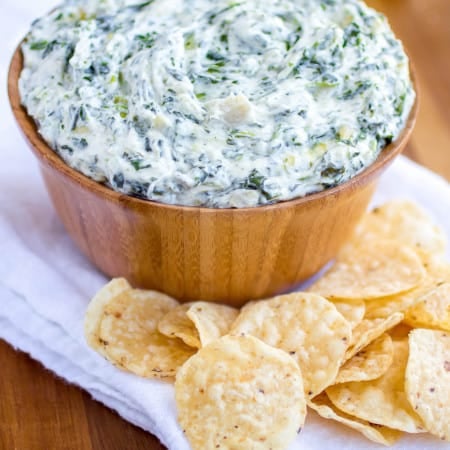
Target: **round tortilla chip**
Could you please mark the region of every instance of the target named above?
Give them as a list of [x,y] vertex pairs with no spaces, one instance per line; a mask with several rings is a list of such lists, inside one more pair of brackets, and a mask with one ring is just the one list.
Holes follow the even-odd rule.
[[233,323],[239,314],[239,310],[229,306],[208,302],[194,302],[187,311],[187,316],[194,324],[198,333],[201,344],[201,346],[205,346],[215,340],[228,333]]
[[433,223],[426,213],[417,205],[411,201],[401,200],[392,200],[376,208],[369,213],[365,215],[359,225],[355,234],[355,239],[391,239],[412,247],[422,256],[424,261],[428,261],[430,257],[434,258],[437,257],[441,258],[445,256],[447,241],[445,233]]
[[305,419],[306,413],[306,402],[304,396],[301,372],[294,360],[280,350],[271,347],[251,336],[224,336],[199,350],[178,372],[175,384],[175,394],[179,421],[190,443],[193,450],[200,450],[222,448],[226,449],[281,450],[286,448],[295,438]]
[[393,357],[393,347],[391,337],[387,334],[383,334],[367,346],[346,362],[340,369],[334,384],[343,383],[354,381],[366,381],[378,378],[384,374],[389,368],[392,363]]
[[247,334],[257,337],[269,345],[283,350],[291,355],[299,365],[302,371],[306,396],[310,398],[316,396],[334,381],[344,357],[351,335],[351,326],[337,310],[333,304],[322,297],[309,293],[294,293],[250,304],[244,307],[229,332],[234,335]]
[[406,372],[405,390],[409,401],[414,409],[423,420],[428,431],[443,440],[450,441],[450,334],[442,331],[419,329],[414,329],[409,336],[409,355]]
[[389,296],[410,290],[419,285],[425,277],[426,273],[421,260],[414,251],[407,246],[399,244],[395,241],[381,240],[371,240],[351,247],[342,252],[328,272],[308,289],[330,299],[336,298],[352,300],[357,299],[369,299]]
[[373,424],[359,418],[350,415],[336,408],[324,392],[318,396],[308,402],[308,406],[316,412],[323,418],[336,421],[361,433],[368,439],[372,441],[383,445],[390,446],[400,439],[402,432],[386,427]]
[[192,302],[179,305],[172,309],[165,315],[161,319],[158,324],[158,331],[164,335],[173,338],[179,338],[188,345],[195,348],[200,348],[201,344],[199,334],[194,323],[186,314],[193,303]]
[[132,289],[128,282],[123,278],[117,278],[113,279],[99,290],[90,302],[86,311],[84,321],[84,330],[85,338],[89,346],[104,356],[104,348],[99,338],[100,324],[102,319],[105,306],[117,296]]
[[406,365],[408,360],[408,344],[407,340],[393,342],[394,350],[393,362],[386,373],[376,380],[345,383],[332,386],[327,389],[326,393],[335,406],[346,413],[355,416],[372,423],[411,433],[425,432],[425,428],[422,420],[413,409],[407,398],[404,386]]
[[158,321],[170,310],[178,305],[177,301],[159,292],[138,290],[129,290],[114,298],[105,306],[100,326],[99,338],[104,346],[104,355],[114,364],[137,375],[150,378],[163,378],[174,377],[178,369],[196,351],[178,339],[173,339],[163,335],[157,330]]
[[420,327],[438,329],[446,331],[450,331],[450,283],[443,283],[435,289],[420,298],[420,301],[406,311],[404,321],[409,325],[413,327]]

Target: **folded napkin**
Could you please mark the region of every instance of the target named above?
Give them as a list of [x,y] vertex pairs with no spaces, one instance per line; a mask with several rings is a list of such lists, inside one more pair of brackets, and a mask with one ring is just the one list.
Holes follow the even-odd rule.
[[[0,92],[0,153],[2,157],[0,168],[0,336],[15,347],[28,353],[58,375],[88,391],[94,398],[116,411],[125,419],[156,435],[171,450],[188,450],[189,446],[177,422],[173,387],[169,383],[143,379],[117,369],[86,346],[83,334],[83,318],[89,300],[101,286],[108,281],[77,249],[64,230],[50,203],[36,164],[13,122],[4,92]],[[378,203],[394,197],[410,198],[424,206],[450,236],[450,188],[447,182],[405,158],[399,158],[382,179],[374,201]],[[381,447],[367,441],[357,433],[330,421],[325,421],[311,412],[308,416],[306,426],[290,449],[377,449]],[[7,64],[14,46],[25,32],[31,19],[50,9],[55,2],[49,0],[29,3],[25,0],[3,0],[0,27],[8,37],[6,44],[0,48],[0,82],[5,81]],[[398,449],[448,449],[448,444],[424,435],[406,437],[393,448]]]

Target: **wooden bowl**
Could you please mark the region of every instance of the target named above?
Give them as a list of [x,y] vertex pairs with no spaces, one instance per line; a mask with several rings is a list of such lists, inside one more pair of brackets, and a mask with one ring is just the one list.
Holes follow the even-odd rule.
[[23,134],[39,162],[43,177],[54,206],[67,230],[80,249],[102,272],[111,277],[125,276],[134,286],[159,290],[183,301],[201,299],[239,305],[251,299],[263,298],[286,290],[311,276],[332,259],[351,234],[369,203],[379,177],[406,145],[414,124],[417,112],[417,100],[405,128],[397,140],[385,148],[375,163],[351,180],[334,188],[302,198],[254,208],[232,209],[214,209],[168,205],[139,199],[116,192],[72,169],[50,148],[38,133],[34,122],[21,105],[18,89],[18,80],[23,64],[21,51],[19,47],[13,55],[8,77],[9,97],[13,112]]

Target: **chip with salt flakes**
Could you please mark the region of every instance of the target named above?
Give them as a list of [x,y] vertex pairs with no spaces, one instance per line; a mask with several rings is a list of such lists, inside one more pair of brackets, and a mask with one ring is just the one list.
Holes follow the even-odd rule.
[[308,290],[319,294],[330,299],[369,299],[389,296],[410,290],[421,284],[426,275],[422,262],[416,253],[409,247],[390,240],[370,240],[346,249],[339,255],[335,263],[324,276],[311,286]]
[[189,308],[186,313],[187,316],[192,322],[196,328],[202,347],[228,333],[233,323],[239,314],[239,310],[229,306],[207,302],[194,302]]
[[369,213],[365,215],[359,225],[355,234],[355,239],[392,239],[405,244],[409,245],[415,249],[426,263],[429,259],[442,258],[445,256],[445,251],[447,243],[447,239],[442,229],[435,225],[425,212],[417,205],[411,201],[403,200],[392,200],[374,209]]
[[389,368],[392,363],[393,357],[393,347],[391,337],[387,334],[383,334],[346,362],[340,369],[334,384],[355,381],[366,381],[378,378],[384,374]]
[[308,397],[313,397],[321,392],[334,381],[341,364],[351,336],[351,326],[337,310],[333,304],[324,298],[310,293],[294,293],[254,303],[244,307],[230,330],[230,334],[245,334],[257,337],[272,346],[283,350],[292,356],[294,360],[298,362],[303,374],[305,391]]
[[392,445],[399,440],[402,435],[402,432],[383,426],[376,425],[341,411],[331,402],[325,393],[323,393],[308,402],[308,406],[319,414],[323,418],[336,421],[361,433],[368,439],[376,443],[388,446]]
[[326,392],[331,401],[338,409],[372,423],[411,433],[418,433],[426,431],[422,420],[414,410],[407,398],[404,386],[405,382],[405,371],[408,359],[408,340],[393,341],[394,354],[392,363],[387,372],[379,378],[369,381],[354,382],[339,384],[329,387]]
[[196,351],[180,340],[170,338],[161,334],[157,329],[158,322],[168,311],[178,305],[174,299],[158,292],[138,290],[129,290],[115,297],[104,306],[99,332],[99,337],[104,349],[104,354],[113,364],[138,375],[151,378],[167,378],[174,377],[178,369]]
[[422,297],[419,302],[405,312],[405,323],[413,327],[419,327],[439,329],[447,331],[450,331],[450,283],[443,283],[435,289]]
[[407,396],[413,408],[423,420],[428,431],[443,440],[450,441],[450,333],[435,330],[415,329],[409,334],[409,356],[406,371],[406,377],[405,388]]
[[193,450],[200,450],[221,448],[225,449],[284,450],[293,441],[304,423],[306,412],[306,403],[304,395],[301,372],[294,360],[281,350],[274,348],[251,336],[224,336],[199,350],[197,354],[185,363],[176,376],[175,395],[179,421],[190,443]]
[[162,317],[158,324],[158,331],[163,335],[174,338],[179,338],[188,345],[195,348],[200,348],[201,346],[200,337],[195,325],[190,318],[186,314],[193,303],[186,303],[177,306],[173,309],[169,310],[167,314]]
[[353,329],[351,341],[345,355],[345,362],[358,353],[376,339],[400,323],[404,316],[402,313],[395,313],[390,316],[385,318],[365,319]]
[[89,304],[85,314],[84,323],[84,332],[87,343],[94,349],[100,353],[103,354],[104,347],[99,338],[100,324],[102,319],[105,306],[113,299],[117,296],[132,289],[128,282],[123,278],[117,278],[112,280],[98,291]]

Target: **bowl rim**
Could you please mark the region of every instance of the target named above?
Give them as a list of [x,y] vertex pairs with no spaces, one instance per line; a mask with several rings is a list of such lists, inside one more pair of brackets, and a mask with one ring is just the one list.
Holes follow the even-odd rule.
[[182,212],[199,212],[213,214],[224,214],[232,212],[248,213],[262,212],[272,210],[308,205],[323,198],[335,196],[348,189],[355,188],[364,182],[371,180],[383,167],[388,166],[403,149],[411,134],[417,118],[419,103],[419,93],[414,69],[409,59],[410,76],[415,94],[415,100],[403,129],[397,139],[385,147],[374,162],[357,175],[343,183],[331,188],[304,196],[265,205],[240,208],[215,208],[200,206],[190,206],[162,203],[153,200],[136,197],[116,191],[104,184],[96,181],[69,166],[45,141],[38,131],[34,120],[27,112],[21,101],[18,83],[23,66],[23,56],[21,48],[24,40],[21,40],[14,52],[10,63],[7,80],[9,101],[15,120],[37,158],[55,170],[62,173],[72,181],[101,197],[106,197],[110,202],[133,203],[137,206],[158,208]]

